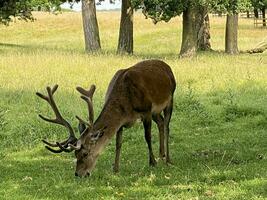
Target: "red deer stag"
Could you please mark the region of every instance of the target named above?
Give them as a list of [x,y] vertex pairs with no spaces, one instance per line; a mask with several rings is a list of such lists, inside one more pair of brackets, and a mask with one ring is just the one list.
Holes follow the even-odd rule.
[[[93,84],[89,91],[77,86],[77,90],[82,94],[81,98],[86,101],[88,106],[89,122],[81,119],[80,117],[76,116],[79,121],[79,126],[80,136],[78,140],[75,136],[74,131],[70,124],[62,117],[52,96],[56,91],[58,87],[57,85],[52,88],[47,87],[48,97],[42,94],[37,92],[37,95],[48,102],[56,115],[56,119],[49,119],[39,115],[43,120],[64,126],[69,130],[69,135],[68,139],[62,142],[50,143],[44,140],[47,149],[55,153],[68,152],[75,150],[75,155],[77,159],[75,175],[80,177],[89,176],[95,166],[98,157],[116,132],[116,151],[114,167],[116,173],[119,169],[119,165],[120,151],[122,143],[122,132],[123,128],[130,127],[139,117],[143,123],[146,141],[148,146],[149,156],[149,164],[153,166],[156,164],[152,149],[151,140],[151,128],[152,118],[156,123],[159,130],[159,135],[160,145],[159,152],[160,158],[165,159],[166,163],[170,163],[169,146],[169,123],[171,118],[173,106],[173,96],[176,86],[175,79],[170,67],[162,61],[156,60],[147,60],[138,63],[130,68],[119,70],[112,79],[107,90],[103,108],[97,120],[94,122],[92,99],[95,89]],[[161,114],[163,110],[164,118]],[[51,148],[52,147],[57,147],[57,149]]]

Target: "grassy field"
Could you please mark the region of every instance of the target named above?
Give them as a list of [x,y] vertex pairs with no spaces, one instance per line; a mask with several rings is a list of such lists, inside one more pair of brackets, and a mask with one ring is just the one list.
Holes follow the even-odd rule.
[[[81,24],[81,17],[79,13],[64,13],[58,16],[42,13],[34,13],[37,19],[34,23],[18,22],[7,27],[0,26],[0,195],[0,199],[172,199],[267,199],[267,54],[230,56],[223,53],[224,45],[224,18],[211,18],[212,48],[217,51],[210,53],[202,53],[193,59],[178,59],[181,37],[181,18],[175,18],[169,23],[160,23],[156,26],[139,14],[135,16],[134,36],[135,40],[135,52],[133,56],[119,56],[115,54],[117,44],[119,20],[119,12],[99,12],[99,20],[103,52],[93,55],[84,54],[83,34]],[[36,91],[44,92],[47,85],[59,84],[56,100],[63,114],[73,125],[78,126],[74,115],[86,116],[86,107],[75,90],[77,84],[86,87],[93,83],[97,86],[94,101],[96,115],[100,112],[108,83],[117,70],[130,66],[139,61],[148,58],[158,58],[164,60],[173,68],[177,82],[177,89],[175,95],[175,106],[171,126],[171,141],[170,148],[174,166],[167,166],[160,160],[156,168],[148,167],[148,154],[141,123],[124,132],[120,173],[115,175],[111,168],[114,158],[114,139],[101,155],[94,172],[90,178],[80,179],[74,177],[74,155],[70,154],[54,155],[46,150],[41,142],[44,137],[51,141],[66,138],[67,132],[63,128],[45,123],[36,116],[40,113],[52,115],[49,106],[34,95]],[[253,47],[266,36],[267,29],[254,29],[252,21],[241,18],[239,28],[239,49],[245,50]],[[158,155],[158,138],[155,124],[153,124],[153,146],[155,154]]]

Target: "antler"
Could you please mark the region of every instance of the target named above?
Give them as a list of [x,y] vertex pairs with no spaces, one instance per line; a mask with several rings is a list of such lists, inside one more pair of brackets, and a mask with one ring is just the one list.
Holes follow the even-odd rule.
[[95,91],[96,87],[95,85],[91,85],[90,89],[88,90],[83,89],[85,88],[79,87],[76,88],[78,92],[82,94],[81,98],[87,103],[88,107],[88,114],[89,122],[87,122],[79,117],[77,115],[76,117],[79,121],[82,124],[86,125],[90,127],[92,127],[94,120],[94,113],[92,101],[92,98]]
[[[39,117],[44,120],[49,122],[61,125],[67,128],[69,132],[69,136],[68,139],[62,142],[56,142],[55,144],[47,142],[46,140],[42,140],[47,146],[45,146],[47,149],[54,153],[61,153],[62,151],[69,152],[73,150],[71,147],[71,149],[67,149],[68,145],[70,144],[74,144],[77,142],[77,138],[76,138],[73,130],[71,126],[62,116],[59,111],[55,102],[53,98],[53,95],[56,91],[58,87],[58,85],[55,85],[52,89],[49,87],[45,88],[47,89],[48,96],[46,96],[38,92],[37,91],[36,95],[48,102],[53,110],[56,116],[56,118],[54,119],[50,119],[43,116],[39,114]],[[55,150],[49,147],[58,147],[61,149]]]

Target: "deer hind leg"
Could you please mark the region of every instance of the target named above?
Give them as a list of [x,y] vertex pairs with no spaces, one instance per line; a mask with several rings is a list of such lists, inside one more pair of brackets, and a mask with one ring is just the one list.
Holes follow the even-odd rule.
[[151,122],[152,124],[151,116],[149,117],[147,117],[143,119],[143,123],[145,132],[145,139],[147,143],[149,152],[149,162],[150,166],[154,166],[156,165],[156,161],[154,156],[153,154],[151,140]]
[[121,127],[116,134],[116,149],[115,162],[113,168],[113,170],[116,174],[119,170],[119,166],[120,156],[120,152],[122,144],[122,134],[123,128]]
[[154,114],[152,117],[153,121],[155,121],[157,125],[159,132],[159,144],[160,142],[159,149],[159,156],[161,160],[162,158],[162,161],[165,157],[164,140],[164,119],[162,115],[160,114]]
[[164,110],[164,131],[165,139],[166,155],[166,163],[169,164],[167,163],[171,164],[171,161],[169,153],[169,125],[172,114],[173,106],[173,98],[170,103]]

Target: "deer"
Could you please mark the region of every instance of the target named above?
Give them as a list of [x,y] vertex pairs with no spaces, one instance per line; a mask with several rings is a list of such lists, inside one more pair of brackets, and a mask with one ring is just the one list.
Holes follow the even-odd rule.
[[78,129],[81,135],[77,138],[75,135],[74,130],[68,121],[63,118],[56,104],[53,96],[58,89],[58,85],[46,88],[48,96],[37,92],[37,96],[48,102],[55,114],[55,119],[51,119],[39,114],[40,118],[48,122],[58,124],[64,127],[68,130],[69,135],[67,139],[61,142],[50,143],[46,140],[42,140],[48,150],[54,153],[69,152],[75,151],[76,163],[75,176],[82,177],[90,176],[95,166],[99,156],[110,142],[116,133],[115,146],[115,161],[113,165],[113,170],[116,174],[119,170],[120,153],[122,145],[122,137],[123,129],[131,127],[138,119],[143,123],[145,139],[147,144],[149,157],[149,166],[155,166],[157,162],[153,153],[151,141],[151,130],[152,120],[156,123],[159,131],[159,158],[163,160],[168,164],[172,163],[170,158],[169,149],[169,126],[172,114],[173,106],[173,99],[176,86],[175,78],[169,65],[160,60],[144,60],[128,68],[119,70],[115,74],[109,84],[105,97],[105,101],[101,112],[94,122],[93,95],[97,87],[93,84],[88,90],[81,87],[76,87],[77,91],[81,94],[81,98],[86,102],[88,110],[88,120],[85,120],[78,116],[75,117],[79,120]]

